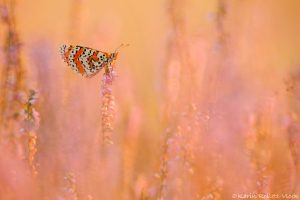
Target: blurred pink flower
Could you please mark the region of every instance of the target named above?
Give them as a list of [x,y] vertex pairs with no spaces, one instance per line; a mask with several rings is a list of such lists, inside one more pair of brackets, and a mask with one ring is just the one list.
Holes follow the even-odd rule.
[[0,11],[1,17],[4,22],[7,22],[8,21],[9,13],[7,6],[3,5],[0,5]]

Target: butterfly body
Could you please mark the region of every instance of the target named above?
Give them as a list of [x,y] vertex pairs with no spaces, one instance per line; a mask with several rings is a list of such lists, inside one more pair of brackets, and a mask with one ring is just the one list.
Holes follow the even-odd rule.
[[94,75],[100,71],[103,67],[108,68],[117,57],[117,52],[109,54],[109,53],[104,52],[92,49],[87,47],[67,45],[62,45],[60,48],[60,53],[65,62],[70,66],[73,71],[87,77],[90,77]]

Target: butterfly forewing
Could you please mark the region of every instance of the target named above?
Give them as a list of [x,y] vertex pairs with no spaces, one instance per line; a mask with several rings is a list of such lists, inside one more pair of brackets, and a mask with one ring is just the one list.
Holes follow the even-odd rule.
[[65,62],[70,66],[72,70],[85,76],[92,76],[99,72],[101,68],[103,68],[108,61],[109,55],[109,54],[100,51],[85,47],[79,46],[66,45],[62,45],[60,48],[60,53]]

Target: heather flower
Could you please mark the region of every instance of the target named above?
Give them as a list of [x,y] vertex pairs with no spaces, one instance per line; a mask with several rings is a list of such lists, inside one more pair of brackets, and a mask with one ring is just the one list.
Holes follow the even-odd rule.
[[65,191],[65,195],[67,199],[78,200],[79,198],[77,188],[75,175],[72,173],[68,173],[64,178],[65,182],[66,180],[64,191]]
[[112,93],[112,85],[113,81],[116,77],[116,73],[111,67],[107,67],[105,72],[102,78],[101,90],[102,100],[101,112],[102,128],[102,133],[103,141],[106,143],[112,144],[113,142],[112,141],[111,134],[113,131],[113,123],[115,111],[115,106],[114,97]]
[[9,14],[7,6],[3,5],[0,5],[0,13],[1,17],[4,22],[8,22],[9,16]]
[[17,134],[23,126],[23,121],[20,117],[20,112],[22,108],[24,101],[25,82],[24,75],[24,69],[21,63],[20,44],[19,35],[16,29],[16,23],[14,14],[15,6],[15,1],[6,1],[0,5],[0,16],[5,23],[4,24],[6,28],[4,44],[3,45],[3,68],[1,68],[1,80],[0,87],[1,85],[0,94],[0,124],[4,127],[1,129],[2,135],[11,135],[14,140],[9,140],[14,150],[18,149],[20,145]]
[[37,130],[39,126],[40,121],[40,117],[39,114],[34,107],[34,106],[36,102],[37,97],[37,93],[33,90],[31,90],[29,96],[28,100],[25,105],[24,112],[23,110],[22,115],[25,117],[24,122],[24,126],[25,130],[30,131]]
[[37,139],[36,130],[38,129],[40,121],[39,113],[35,110],[34,105],[35,107],[37,97],[37,93],[33,90],[30,90],[28,99],[24,107],[24,109],[21,115],[22,116],[24,121],[23,128],[21,129],[21,133],[25,133],[27,138],[28,156],[28,161],[33,174],[33,175],[37,175],[37,171],[35,161],[35,156],[37,152],[37,146],[36,148],[37,143]]

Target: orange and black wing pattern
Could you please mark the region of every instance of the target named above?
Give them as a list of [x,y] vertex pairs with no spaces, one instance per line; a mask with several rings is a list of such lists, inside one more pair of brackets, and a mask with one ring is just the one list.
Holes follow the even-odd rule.
[[84,76],[89,77],[94,75],[98,72],[106,65],[109,60],[109,58],[110,54],[96,50],[87,47],[67,45],[62,45],[60,48],[60,53],[65,62],[71,67],[71,69],[77,73],[79,73]]

